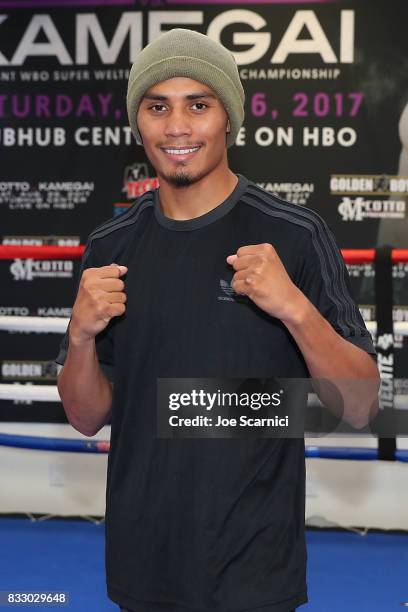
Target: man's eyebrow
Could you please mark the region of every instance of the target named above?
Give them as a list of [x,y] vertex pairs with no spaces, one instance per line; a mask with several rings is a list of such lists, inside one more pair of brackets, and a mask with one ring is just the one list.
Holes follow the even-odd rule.
[[[197,92],[195,93],[189,94],[185,96],[185,99],[190,100],[205,98],[209,98],[216,99],[216,97],[214,94],[207,92]],[[156,94],[152,94],[146,94],[142,96],[142,99],[166,101],[170,98],[167,96]]]

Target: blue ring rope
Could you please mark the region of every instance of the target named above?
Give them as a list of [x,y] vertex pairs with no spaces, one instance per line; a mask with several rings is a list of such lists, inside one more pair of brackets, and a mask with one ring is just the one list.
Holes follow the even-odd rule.
[[[107,454],[109,446],[109,442],[105,440],[70,439],[20,435],[0,433],[0,446],[5,446],[22,448],[36,450],[44,450],[64,452],[94,453]],[[374,460],[378,460],[378,449],[374,448],[346,447],[329,447],[307,446],[305,453],[306,458],[317,458],[347,460],[358,460],[363,461]],[[402,449],[397,449],[395,453],[395,461],[408,462],[408,450]]]
[[108,453],[107,442],[108,441],[59,438],[20,435],[0,433],[0,445],[14,447],[37,450],[44,450],[64,452],[97,453]]

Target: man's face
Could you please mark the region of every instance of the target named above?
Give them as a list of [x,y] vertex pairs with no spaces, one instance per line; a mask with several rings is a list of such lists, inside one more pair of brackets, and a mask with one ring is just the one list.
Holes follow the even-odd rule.
[[138,128],[142,138],[146,154],[156,172],[175,187],[184,187],[198,181],[218,166],[226,157],[226,132],[229,127],[227,114],[222,103],[211,88],[198,81],[183,77],[176,77],[158,83],[146,91],[141,101],[136,117]]

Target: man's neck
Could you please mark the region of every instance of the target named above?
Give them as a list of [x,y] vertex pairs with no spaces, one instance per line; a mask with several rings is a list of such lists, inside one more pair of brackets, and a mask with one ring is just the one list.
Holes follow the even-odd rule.
[[195,183],[187,187],[178,188],[164,180],[160,180],[159,196],[161,209],[164,215],[169,218],[177,220],[188,220],[201,216],[215,208],[228,198],[236,186],[238,181],[236,175],[229,168],[218,175],[211,173]]

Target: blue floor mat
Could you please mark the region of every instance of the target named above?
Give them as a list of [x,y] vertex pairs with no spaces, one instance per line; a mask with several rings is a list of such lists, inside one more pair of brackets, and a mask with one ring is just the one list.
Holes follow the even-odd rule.
[[[24,518],[0,518],[0,538],[2,554],[0,564],[0,591],[64,591],[69,593],[71,603],[66,607],[34,605],[30,606],[14,606],[7,609],[35,610],[67,610],[74,612],[118,612],[118,607],[107,598],[105,579],[104,552],[104,526],[80,520],[49,520],[33,522]],[[408,601],[408,535],[369,532],[366,536],[341,531],[307,530],[309,603],[299,608],[300,612],[398,612],[404,609],[401,604]]]

